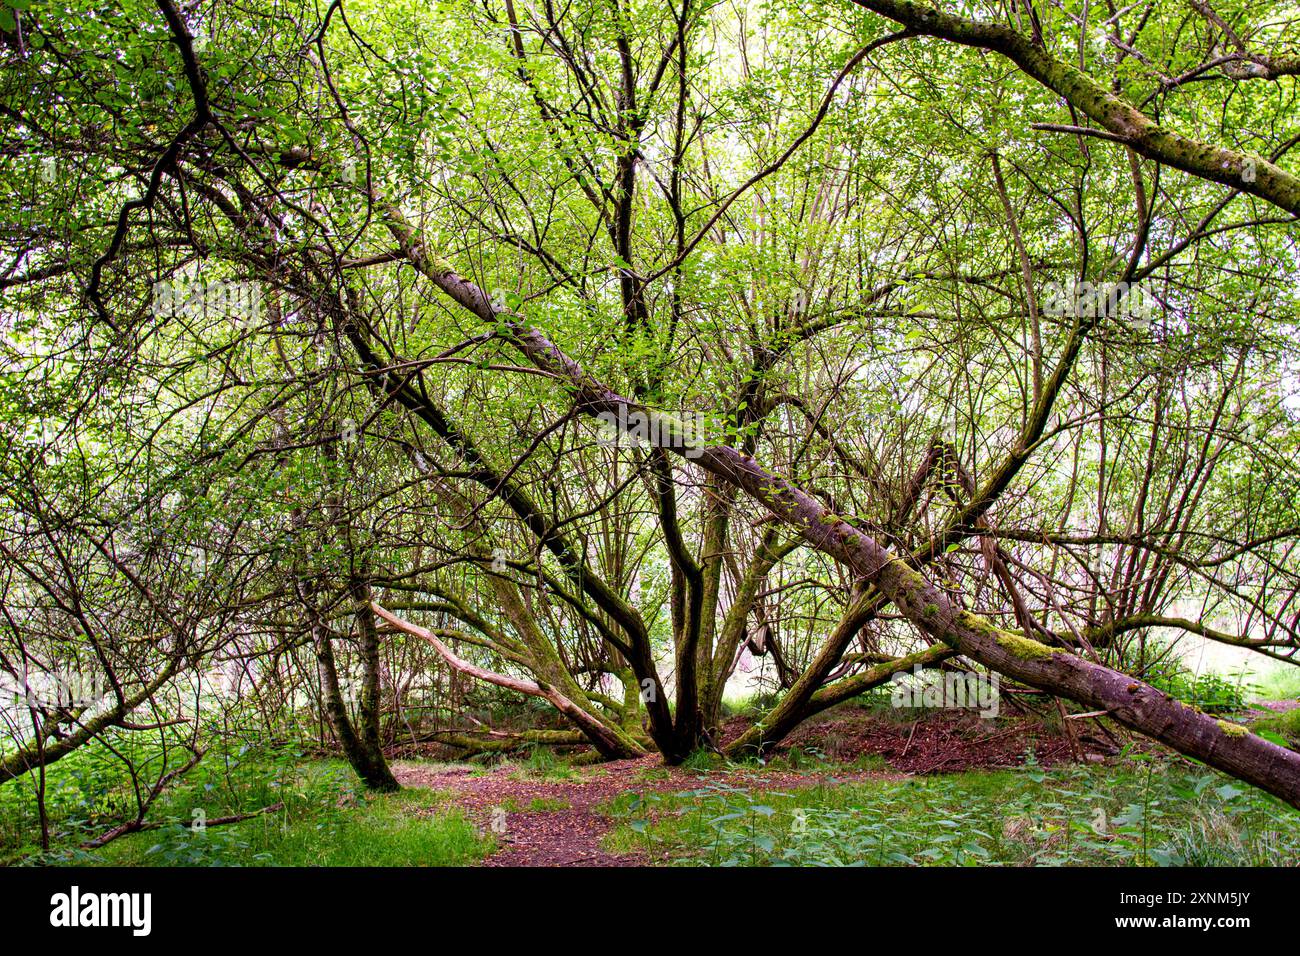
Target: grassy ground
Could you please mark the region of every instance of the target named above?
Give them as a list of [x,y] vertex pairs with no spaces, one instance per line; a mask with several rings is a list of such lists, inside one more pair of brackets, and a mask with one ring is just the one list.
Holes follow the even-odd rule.
[[1178,759],[1143,756],[1112,766],[1074,766],[1046,772],[1031,765],[1023,769],[859,782],[829,783],[806,789],[767,793],[717,784],[678,794],[624,795],[606,809],[620,823],[604,841],[610,852],[644,851],[653,861],[675,865],[1295,865],[1300,864],[1300,814],[1269,797]]
[[[0,864],[430,866],[472,865],[496,850],[496,841],[462,811],[470,782],[490,774],[493,805],[511,815],[512,838],[530,831],[516,815],[549,815],[550,823],[583,823],[594,852],[607,826],[604,848],[611,853],[639,852],[652,862],[673,865],[865,864],[870,865],[1300,865],[1300,813],[1272,798],[1165,751],[1129,752],[1107,762],[964,772],[901,777],[876,753],[833,759],[820,749],[792,749],[769,761],[722,766],[715,754],[697,753],[684,769],[702,776],[664,785],[677,772],[649,764],[638,766],[594,802],[582,790],[609,772],[601,767],[575,767],[545,749],[486,768],[411,762],[424,772],[447,771],[429,786],[457,788],[457,795],[416,787],[385,796],[368,793],[345,764],[286,747],[229,747],[213,751],[151,807],[146,819],[166,824],[87,852],[79,846],[130,816],[136,801],[123,756],[150,771],[149,781],[184,757],[143,750],[130,734],[111,739],[112,749],[90,746],[49,768],[46,798],[51,834],[50,852],[39,850],[34,780],[23,778],[0,787]],[[1300,710],[1260,717],[1257,728],[1300,743]],[[809,774],[823,777],[814,785],[773,792],[772,781]],[[199,822],[269,808],[276,809],[232,825],[198,827]],[[842,779],[876,773],[879,779]]]
[[[368,793],[342,761],[312,759],[289,751],[223,758],[201,765],[152,807],[147,818],[166,826],[124,836],[92,852],[78,846],[120,820],[131,790],[121,781],[98,775],[97,757],[88,751],[51,767],[48,798],[53,832],[50,852],[43,854],[34,842],[39,831],[28,780],[0,787],[0,864],[187,866],[449,866],[474,864],[493,850],[492,838],[480,834],[458,809],[442,806],[445,795],[422,789],[408,789],[388,796]],[[218,826],[201,826],[203,821],[255,811],[280,803],[280,808],[241,822]]]
[[316,809],[311,812],[291,816],[277,813],[232,825],[197,832],[185,825],[124,837],[92,855],[78,855],[77,861],[99,865],[180,866],[457,866],[474,864],[491,851],[491,845],[459,811],[416,815],[436,804],[439,797],[429,791],[412,789],[392,795],[365,795],[349,806]]
[[1252,698],[1259,700],[1280,700],[1300,698],[1300,667],[1275,661],[1271,661],[1259,666],[1250,677],[1253,693]]
[[1257,733],[1274,735],[1270,738],[1274,743],[1295,748],[1300,748],[1300,707],[1286,712],[1260,718],[1251,724],[1251,729]]

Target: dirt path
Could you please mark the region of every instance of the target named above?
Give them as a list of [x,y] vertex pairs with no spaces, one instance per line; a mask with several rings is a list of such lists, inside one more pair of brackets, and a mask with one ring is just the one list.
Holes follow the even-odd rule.
[[1287,713],[1300,707],[1300,700],[1286,699],[1271,701],[1258,701],[1254,703],[1246,711],[1247,715],[1266,716]]
[[[832,762],[804,772],[744,767],[706,772],[664,767],[656,755],[573,769],[573,777],[549,780],[511,765],[483,774],[469,769],[398,761],[392,767],[401,784],[451,792],[453,803],[463,809],[478,826],[497,833],[499,850],[484,862],[489,866],[632,866],[653,863],[642,852],[620,856],[601,850],[600,842],[615,823],[596,810],[623,793],[679,792],[724,783],[754,791],[807,788],[833,777],[837,780],[899,780],[910,774],[1002,768],[1020,765],[1031,747],[1043,767],[1071,760],[1071,742],[1028,718],[1005,718],[995,726],[970,713],[940,711],[915,720],[881,719],[864,712],[850,711],[807,724],[790,737],[787,745],[822,754]],[[848,764],[865,755],[878,755],[889,763],[885,770],[863,771],[833,764]],[[1080,751],[1114,752],[1118,747],[1104,740],[1087,740],[1079,740]],[[743,719],[725,729],[728,735],[738,733]],[[1088,759],[1103,759],[1093,752]]]
[[[484,829],[504,828],[497,836],[500,849],[483,863],[488,866],[633,866],[651,863],[643,853],[616,856],[601,849],[600,842],[615,824],[595,810],[623,793],[678,792],[721,782],[765,789],[813,786],[831,774],[782,772],[757,775],[742,770],[701,774],[678,768],[664,768],[655,755],[633,760],[616,761],[577,770],[575,779],[547,780],[522,775],[516,766],[477,775],[465,768],[435,769],[412,763],[396,763],[393,771],[403,786],[419,786],[454,794],[453,801]],[[900,779],[900,774],[884,772],[835,773],[836,780],[877,779]]]

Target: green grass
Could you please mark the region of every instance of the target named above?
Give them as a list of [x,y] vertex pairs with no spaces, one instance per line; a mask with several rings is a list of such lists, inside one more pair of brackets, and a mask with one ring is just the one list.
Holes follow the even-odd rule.
[[[1272,798],[1179,758],[1137,754],[1106,765],[1073,766],[1046,772],[1031,763],[1022,770],[860,781],[842,779],[853,771],[878,769],[882,758],[868,754],[852,765],[833,763],[815,747],[802,747],[768,760],[725,764],[705,750],[686,762],[700,773],[697,788],[680,794],[625,794],[606,808],[617,824],[607,843],[617,853],[641,848],[679,865],[851,864],[918,865],[932,864],[1295,865],[1300,862],[1300,814]],[[492,851],[495,844],[451,805],[446,795],[414,787],[392,795],[371,795],[342,761],[317,759],[291,747],[239,747],[211,753],[152,806],[147,817],[166,826],[121,838],[94,852],[77,847],[127,817],[134,803],[119,757],[93,745],[52,766],[46,784],[53,848],[40,853],[32,780],[24,778],[0,787],[0,864],[406,866],[472,865]],[[576,771],[541,750],[522,763],[501,765],[524,779],[564,779]],[[112,745],[156,776],[180,757],[138,748],[125,734]],[[1300,711],[1260,718],[1257,728],[1293,740],[1300,739]],[[508,812],[557,812],[570,806],[562,799],[504,797]],[[815,785],[770,792],[771,773],[820,773]],[[191,821],[251,812],[273,805],[279,809],[236,824],[193,829]],[[639,773],[647,782],[668,776],[665,768],[645,767]],[[715,772],[729,770],[724,784]]]
[[1273,662],[1269,664],[1259,665],[1249,678],[1255,692],[1252,696],[1254,700],[1277,700],[1300,699],[1300,667],[1282,662]]
[[562,798],[552,798],[536,797],[529,804],[527,809],[531,812],[555,812],[569,809],[571,805],[569,801]]
[[[43,854],[36,844],[38,829],[32,781],[23,778],[0,788],[0,863],[168,866],[443,866],[472,864],[488,854],[494,846],[457,809],[440,807],[447,795],[412,787],[388,796],[368,792],[343,761],[314,759],[291,749],[261,749],[211,754],[151,807],[146,820],[166,825],[123,837],[93,851],[81,850],[80,844],[126,818],[132,809],[131,789],[118,764],[89,746],[50,768],[46,794],[52,830],[51,851]],[[252,812],[277,804],[277,810],[229,825],[198,827],[195,822]],[[144,751],[134,756],[148,763],[156,756]],[[160,753],[154,769],[164,764]]]
[[799,773],[832,773],[881,772],[891,770],[888,761],[880,754],[862,753],[850,761],[834,760],[828,757],[823,750],[814,745],[792,747],[762,758],[746,757],[731,762],[731,766],[755,768],[764,767],[771,771]]
[[182,825],[124,837],[91,858],[79,858],[77,862],[142,866],[228,865],[237,866],[460,866],[473,864],[492,850],[491,839],[481,836],[459,810],[435,810],[441,796],[422,789],[408,789],[392,795],[362,795],[355,803],[340,807],[322,808],[295,816],[276,814],[197,833]]
[[721,784],[677,794],[623,795],[606,809],[620,823],[605,840],[612,852],[645,851],[679,865],[1294,865],[1300,862],[1300,814],[1272,798],[1184,761],[1141,758],[1110,766],[1078,766],[1047,772],[1032,766],[1019,770],[846,783],[828,781],[806,789],[760,792]]
[[519,765],[515,775],[522,779],[540,779],[559,782],[577,779],[580,775],[577,769],[554,753],[551,749],[544,746],[538,746],[531,749],[525,761]]
[[725,695],[722,704],[722,713],[724,717],[743,716],[756,719],[774,708],[779,701],[782,694],[768,690],[750,692],[742,696],[730,695]]
[[1267,732],[1281,739],[1274,739],[1275,744],[1284,742],[1293,747],[1300,747],[1300,707],[1287,712],[1260,718],[1251,725],[1251,730],[1256,733]]

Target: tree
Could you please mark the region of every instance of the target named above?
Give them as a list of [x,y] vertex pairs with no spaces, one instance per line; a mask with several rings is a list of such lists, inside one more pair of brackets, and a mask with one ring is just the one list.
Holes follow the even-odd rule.
[[[77,170],[47,194],[15,172],[5,181],[28,222],[11,230],[3,289],[32,335],[15,353],[10,418],[57,367],[67,394],[106,418],[145,381],[152,389],[120,444],[147,452],[190,435],[193,487],[237,483],[265,516],[259,527],[232,521],[233,499],[183,507],[228,519],[237,548],[274,538],[274,553],[243,566],[256,586],[229,613],[276,648],[312,647],[324,712],[352,765],[375,787],[392,785],[382,754],[382,642],[419,642],[455,673],[545,701],[604,757],[657,751],[673,763],[721,740],[723,692],[743,654],[770,654],[783,695],[768,715],[725,747],[733,755],[773,746],[804,719],[913,668],[960,658],[1108,716],[1297,804],[1300,756],[1168,698],[1132,674],[1148,635],[1173,629],[1291,661],[1297,647],[1297,422],[1284,369],[1295,360],[1294,179],[1281,165],[1297,140],[1284,112],[1295,59],[1268,17],[1152,2],[1128,11],[1021,4],[961,16],[893,0],[726,12],[693,4],[447,4],[439,16],[406,4],[332,6],[294,21],[268,9],[192,16],[161,0],[87,26],[25,12],[2,99],[22,134],[10,151]],[[233,323],[208,288],[265,289],[266,313]],[[148,290],[198,278],[204,308],[160,308]],[[355,715],[338,677],[340,648],[361,664]],[[98,43],[120,51],[117,68],[84,54]]]

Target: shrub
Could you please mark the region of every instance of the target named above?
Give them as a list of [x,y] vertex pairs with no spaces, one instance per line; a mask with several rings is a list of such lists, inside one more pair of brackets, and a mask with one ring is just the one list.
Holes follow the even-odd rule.
[[1159,690],[1208,713],[1226,713],[1243,710],[1255,688],[1245,681],[1244,673],[1225,675],[1214,672],[1195,673],[1176,653],[1170,644],[1147,642],[1144,655],[1126,662],[1128,669]]

